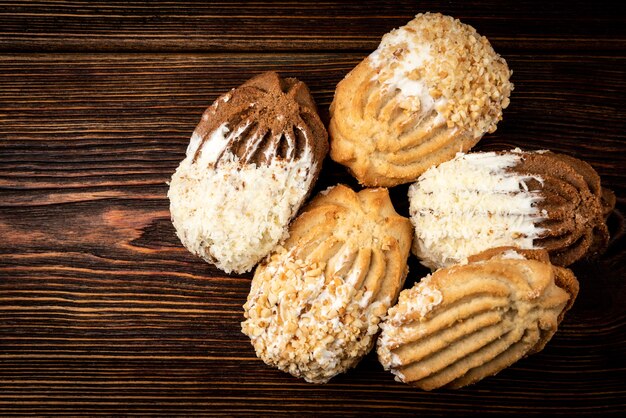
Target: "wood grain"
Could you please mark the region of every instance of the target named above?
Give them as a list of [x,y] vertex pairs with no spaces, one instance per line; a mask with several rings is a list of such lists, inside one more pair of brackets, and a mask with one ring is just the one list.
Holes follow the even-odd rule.
[[[326,3],[319,7],[284,2],[261,10],[275,16],[276,7],[284,6],[284,15],[277,16],[286,36],[263,46],[275,23],[252,23],[253,6],[216,4],[194,7],[163,2],[159,6],[60,2],[6,3],[0,12],[0,132],[0,415],[266,415],[482,415],[486,414],[619,415],[626,409],[626,224],[626,123],[626,63],[623,18],[611,9],[578,4],[544,11],[542,20],[532,5],[446,4],[447,10],[493,32],[514,74],[515,91],[497,132],[482,139],[479,150],[515,146],[566,152],[589,161],[618,196],[618,205],[608,221],[613,236],[610,248],[600,260],[573,267],[581,282],[580,297],[547,349],[474,386],[458,391],[422,392],[393,381],[371,353],[355,369],[325,385],[310,385],[262,364],[239,328],[251,274],[228,276],[189,254],[179,243],[169,219],[166,183],[184,154],[188,139],[205,108],[222,92],[269,68],[308,83],[326,122],[335,84],[375,46],[377,37],[415,13],[406,1],[394,8],[389,1],[370,8]],[[357,185],[344,169],[327,160],[317,190],[339,182]],[[247,30],[233,28],[231,41],[224,43],[216,23],[222,19],[230,30],[236,16],[247,21]],[[392,197],[400,212],[407,213],[406,185],[392,189]],[[408,287],[426,272],[411,257]],[[199,38],[186,39],[194,19],[207,22]],[[172,40],[163,47],[153,33]],[[502,37],[528,37],[509,44]],[[113,50],[136,51],[125,53],[92,53]],[[35,51],[75,51],[70,53],[39,53]],[[307,44],[305,34],[320,42]],[[573,22],[590,24],[579,29]]]
[[209,2],[179,2],[163,1],[130,3],[117,1],[108,2],[78,1],[64,1],[28,2],[0,1],[0,50],[17,51],[203,51],[332,50],[371,50],[376,47],[381,36],[392,28],[402,25],[418,12],[435,11],[453,15],[474,26],[500,50],[514,49],[533,50],[589,50],[626,49],[626,29],[623,3],[605,0],[590,2],[557,0],[547,6],[544,0],[505,3],[495,0],[476,2],[450,2],[401,0],[397,1],[248,2],[244,1]]
[[[64,203],[85,200],[125,197],[133,188],[137,199],[159,199],[164,197],[165,184],[182,158],[190,135],[204,109],[220,94],[262,71],[273,69],[287,76],[298,76],[310,86],[324,120],[328,121],[328,109],[336,83],[366,55],[359,53],[310,53],[305,56],[275,53],[248,54],[128,54],[70,54],[56,55],[10,54],[0,57],[0,69],[3,100],[0,110],[0,135],[4,137],[1,185],[9,186],[10,204]],[[624,195],[626,155],[622,154],[625,109],[620,107],[626,85],[623,69],[626,64],[626,56],[567,55],[533,56],[509,54],[505,57],[514,71],[513,80],[516,86],[503,121],[494,135],[487,136],[479,145],[484,148],[509,145],[568,152],[591,163],[603,177],[607,186]]]

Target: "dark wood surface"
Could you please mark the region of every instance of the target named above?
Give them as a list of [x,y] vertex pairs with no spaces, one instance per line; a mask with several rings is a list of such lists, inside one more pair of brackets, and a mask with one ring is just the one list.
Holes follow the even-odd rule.
[[[626,409],[626,247],[624,216],[626,201],[626,16],[619,2],[434,2],[215,3],[198,5],[163,2],[128,5],[124,2],[0,2],[0,416],[55,413],[67,415],[196,414],[299,415],[488,414],[618,415]],[[588,160],[598,171],[605,185],[617,192],[618,204],[609,221],[613,237],[608,252],[598,261],[573,266],[582,286],[579,300],[545,350],[470,388],[426,393],[395,382],[370,353],[356,368],[324,385],[311,385],[262,364],[239,327],[252,274],[228,276],[189,254],[178,241],[169,219],[166,183],[184,154],[188,139],[205,108],[222,92],[269,68],[304,80],[310,87],[326,122],[335,84],[377,45],[381,35],[426,10],[446,12],[471,24],[489,38],[514,71],[515,90],[497,132],[484,138],[477,149],[511,147],[548,148]],[[344,169],[327,161],[316,189],[340,182],[356,185]],[[407,213],[406,185],[391,190],[399,211]],[[425,273],[412,256],[408,287]]]

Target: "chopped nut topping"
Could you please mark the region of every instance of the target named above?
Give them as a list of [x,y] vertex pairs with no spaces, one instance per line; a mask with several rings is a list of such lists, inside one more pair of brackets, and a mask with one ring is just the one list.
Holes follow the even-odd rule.
[[389,300],[371,302],[372,292],[357,289],[339,276],[329,276],[325,274],[325,263],[312,263],[298,259],[281,247],[266,263],[257,269],[244,310],[245,320],[242,324],[242,331],[249,336],[258,356],[268,364],[313,383],[324,383],[337,374],[354,366],[359,359],[371,349],[380,322],[390,304]]
[[455,126],[472,132],[477,138],[487,132],[495,132],[497,123],[502,119],[502,110],[509,105],[509,96],[514,86],[509,81],[511,74],[505,60],[495,52],[486,37],[479,35],[473,27],[462,23],[456,19],[436,13],[419,14],[408,24],[385,35],[379,47],[370,57],[370,64],[377,69],[377,78],[383,85],[387,84],[395,89],[399,79],[414,80],[416,73],[420,75],[432,98],[437,99],[436,110],[446,119],[450,128]]

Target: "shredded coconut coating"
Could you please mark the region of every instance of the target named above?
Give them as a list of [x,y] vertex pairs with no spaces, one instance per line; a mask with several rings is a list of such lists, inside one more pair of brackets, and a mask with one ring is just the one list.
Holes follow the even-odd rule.
[[[486,37],[479,35],[474,28],[451,17],[435,13],[419,14],[406,25],[392,31],[384,36],[378,49],[369,57],[371,65],[378,69],[378,80],[402,91],[404,86],[410,86],[412,80],[424,83],[437,111],[447,122],[449,128],[458,127],[464,130],[470,130],[476,138],[487,132],[495,132],[497,123],[502,119],[502,110],[509,105],[509,97],[514,85],[509,80],[512,73],[509,69],[505,60],[495,52]],[[424,93],[420,91],[421,106],[424,107]]]
[[242,332],[250,337],[257,355],[267,364],[313,383],[324,383],[334,376],[352,367],[372,348],[379,324],[391,303],[391,299],[371,302],[372,294],[368,291],[358,290],[338,276],[324,274],[326,263],[310,263],[293,257],[292,252],[279,247],[278,251],[270,258],[266,265],[259,266],[253,280],[250,293],[244,308],[245,320],[242,324]]
[[511,153],[498,154],[494,152],[459,154],[453,159],[427,170],[409,189],[410,212],[416,235],[413,244],[413,251],[427,267],[434,269],[467,262],[468,257],[490,248],[504,246],[516,246],[523,249],[535,248],[534,241],[545,230],[538,225],[547,215],[536,206],[543,198],[540,192],[529,190],[527,183],[531,181],[543,182],[542,177],[517,173],[514,169],[520,162],[521,154],[514,149]]
[[305,197],[312,181],[310,158],[296,162],[273,160],[269,165],[242,164],[231,154],[226,152],[218,168],[196,163],[188,156],[179,166],[172,178],[168,195],[170,199],[170,210],[177,235],[188,250],[228,273],[233,272],[242,273],[250,270],[278,244],[287,236],[287,226]]

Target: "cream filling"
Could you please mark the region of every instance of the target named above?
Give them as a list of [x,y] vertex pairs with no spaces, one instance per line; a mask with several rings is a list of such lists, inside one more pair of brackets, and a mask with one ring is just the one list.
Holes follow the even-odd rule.
[[[181,163],[172,178],[168,194],[172,219],[178,236],[187,249],[228,273],[234,271],[240,273],[250,270],[280,242],[287,236],[287,225],[303,201],[312,182],[312,158],[310,151],[297,161],[272,160],[268,165],[241,164],[233,154],[225,150],[231,136],[227,127],[223,124],[213,132],[203,146],[195,162],[193,158],[200,143],[199,137],[194,133],[187,151],[187,156]],[[217,168],[212,165],[219,156],[223,155]]]
[[505,250],[500,256],[500,258],[505,259],[512,259],[525,260],[526,258],[521,254],[513,250]]
[[[443,97],[436,99],[430,94],[430,87],[421,75],[421,70],[427,63],[432,62],[431,46],[427,43],[418,41],[413,33],[409,32],[404,26],[390,32],[384,36],[378,48],[369,55],[370,66],[381,69],[372,79],[381,81],[382,87],[389,90],[399,90],[400,95],[406,100],[400,105],[414,111],[419,111],[423,116],[435,109],[438,113],[436,122],[443,122],[443,117],[439,111],[448,101]],[[394,53],[398,50],[403,50],[399,58]]]
[[434,269],[467,262],[468,257],[490,248],[501,246],[515,246],[525,249],[534,249],[533,241],[544,231],[535,224],[545,219],[545,213],[540,213],[535,204],[542,199],[539,193],[529,191],[526,183],[530,178],[543,182],[539,176],[524,176],[506,170],[520,163],[521,153],[498,155],[493,152],[470,154],[457,154],[456,158],[428,170],[409,189],[411,219],[416,231],[414,251],[424,265]]

